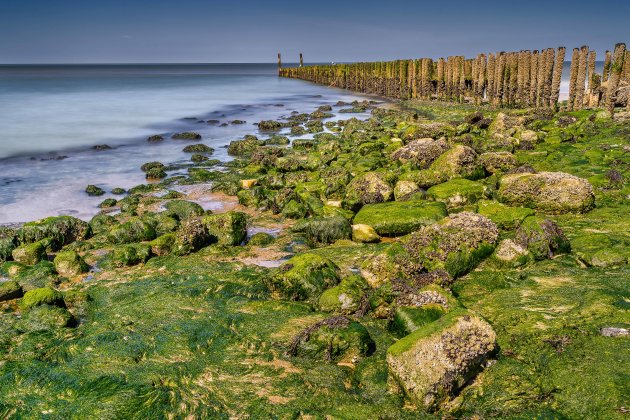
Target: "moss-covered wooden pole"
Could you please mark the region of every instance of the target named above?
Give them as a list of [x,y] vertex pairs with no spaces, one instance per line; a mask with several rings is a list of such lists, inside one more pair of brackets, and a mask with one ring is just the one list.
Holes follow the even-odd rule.
[[282,70],[281,55],[279,52],[277,56],[278,74],[280,75],[282,74]]
[[618,43],[615,47],[612,59],[610,74],[610,78],[608,82],[606,97],[606,107],[612,117],[614,117],[614,109],[618,87],[623,69],[626,46],[624,43]]
[[569,111],[574,109],[575,96],[576,98],[577,82],[578,76],[577,76],[579,64],[579,49],[574,47],[572,54],[570,69],[569,88],[569,95],[568,99],[567,104]]
[[494,53],[490,53],[488,57],[488,61],[486,73],[487,73],[487,80],[486,95],[487,99],[490,104],[494,103],[495,93],[495,71],[496,61]]
[[530,81],[529,104],[531,106],[536,106],[537,98],[537,80],[539,61],[539,52],[536,50],[534,50],[531,55],[530,70]]
[[582,46],[580,49],[578,66],[577,75],[577,79],[576,94],[573,109],[579,110],[584,107],[584,96],[585,88],[586,76],[588,65],[588,54],[589,48],[586,46]]
[[302,67],[304,66],[303,61],[303,54],[301,53],[299,53],[299,66]]
[[585,106],[592,107],[597,105],[594,105],[595,87],[596,80],[595,79],[596,75],[595,73],[596,55],[596,51],[590,51],[588,56],[588,60],[587,89],[587,95],[585,101]]
[[437,91],[436,89],[438,99],[444,99],[445,95],[445,61],[443,58],[439,58],[437,65]]
[[558,47],[556,57],[553,67],[553,71],[551,91],[549,107],[553,108],[557,108],[559,97],[560,88],[565,56],[566,52],[566,47]]

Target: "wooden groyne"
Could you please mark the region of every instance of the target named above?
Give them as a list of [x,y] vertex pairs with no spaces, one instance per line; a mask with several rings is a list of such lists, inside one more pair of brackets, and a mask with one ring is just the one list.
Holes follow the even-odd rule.
[[[279,58],[279,77],[296,78],[334,87],[399,99],[429,99],[446,101],[469,102],[477,104],[488,103],[495,106],[518,107],[558,108],[561,81],[566,52],[565,46],[541,50],[479,54],[474,58],[451,56],[435,60],[428,58],[400,60],[381,62],[367,62],[321,65],[304,65],[300,53],[300,67],[282,68]],[[604,107],[612,111],[620,84],[624,86],[630,84],[630,55],[624,43],[615,45],[613,52],[606,51],[604,69],[600,75],[595,71],[596,53],[585,46],[572,49],[567,108],[573,110],[589,107]]]

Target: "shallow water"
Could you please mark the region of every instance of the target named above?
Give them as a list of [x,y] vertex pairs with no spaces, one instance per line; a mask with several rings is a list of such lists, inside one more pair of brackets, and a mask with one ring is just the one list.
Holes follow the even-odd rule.
[[[142,163],[155,160],[168,164],[187,162],[191,155],[182,152],[183,147],[193,142],[169,139],[171,133],[182,131],[195,131],[203,136],[203,143],[215,148],[214,159],[229,160],[225,148],[230,141],[251,133],[264,138],[253,124],[264,119],[274,119],[289,116],[292,111],[311,112],[321,105],[364,98],[342,91],[295,80],[277,78],[274,65],[250,64],[246,65],[143,65],[121,66],[0,66],[0,219],[0,223],[22,222],[53,215],[66,214],[88,219],[98,212],[97,204],[112,194],[90,198],[83,191],[88,184],[94,184],[108,191],[116,187],[129,188],[144,182],[144,174],[138,169]],[[223,123],[238,119],[245,120],[247,124],[222,126],[205,123],[210,119],[216,119]],[[147,143],[146,137],[153,134],[164,134],[165,141],[155,144]],[[93,150],[92,145],[107,144],[114,149],[101,151]],[[340,114],[339,118],[351,118],[354,114]]]

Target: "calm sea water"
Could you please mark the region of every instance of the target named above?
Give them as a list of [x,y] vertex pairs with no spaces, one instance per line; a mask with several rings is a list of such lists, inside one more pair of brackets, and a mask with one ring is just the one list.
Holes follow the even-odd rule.
[[[186,162],[191,156],[181,151],[188,142],[168,139],[158,144],[149,144],[145,139],[151,134],[162,134],[166,137],[174,132],[194,130],[203,136],[203,143],[215,148],[214,158],[229,159],[223,146],[246,134],[259,134],[253,124],[261,120],[289,116],[292,111],[311,112],[321,105],[364,98],[349,93],[296,80],[277,78],[274,64],[208,65],[0,66],[0,223],[21,222],[57,214],[69,214],[88,219],[98,211],[97,204],[109,196],[89,197],[83,192],[87,184],[95,184],[108,191],[115,187],[129,188],[145,181],[139,166],[144,162],[156,160],[166,163]],[[247,122],[241,125],[216,126],[206,123],[207,119],[219,119],[221,123],[239,119]],[[102,151],[93,150],[92,145],[107,144],[114,149]],[[341,114],[348,119],[352,114]]]
[[[154,160],[170,163],[186,162],[190,156],[181,151],[185,143],[168,139],[159,144],[147,144],[146,137],[153,134],[169,135],[174,132],[189,130],[202,133],[204,143],[216,148],[214,158],[229,159],[223,147],[233,140],[250,133],[258,134],[254,122],[288,116],[292,111],[309,112],[321,105],[364,98],[351,93],[296,80],[277,78],[275,64],[195,64],[189,65],[110,65],[0,66],[0,224],[28,221],[52,215],[69,214],[86,219],[98,212],[97,204],[109,196],[89,197],[83,192],[87,184],[95,184],[108,191],[115,187],[129,188],[145,181],[139,167],[142,163]],[[204,122],[209,119],[217,119],[224,123],[238,119],[248,122],[242,125],[215,126]],[[561,100],[567,96],[569,68],[566,62],[561,89]],[[106,143],[114,149],[96,152],[92,146]],[[340,114],[337,118],[349,118],[352,114]]]

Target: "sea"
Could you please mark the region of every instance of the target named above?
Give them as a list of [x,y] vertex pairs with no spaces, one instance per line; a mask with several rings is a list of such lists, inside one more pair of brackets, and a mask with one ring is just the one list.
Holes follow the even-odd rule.
[[[173,165],[189,162],[190,154],[181,150],[192,142],[169,139],[174,132],[192,131],[199,133],[203,143],[216,149],[211,158],[229,161],[226,145],[250,133],[266,139],[254,124],[262,120],[288,117],[293,112],[312,112],[322,105],[333,105],[339,101],[365,100],[366,96],[292,79],[278,78],[276,64],[159,64],[155,65],[0,65],[0,224],[12,224],[63,214],[88,220],[99,211],[98,204],[107,197],[121,198],[108,193],[114,188],[129,188],[145,182],[140,166],[151,160]],[[108,191],[106,195],[91,198],[84,192],[89,183]],[[161,134],[166,140],[156,143],[147,142],[147,137]],[[336,114],[337,119],[353,117],[357,114]],[[106,151],[94,147],[108,145]],[[246,123],[233,124],[236,119]]]
[[[126,189],[145,182],[140,166],[147,161],[159,161],[166,164],[180,164],[189,161],[191,155],[182,151],[187,142],[169,138],[175,132],[192,131],[201,134],[203,143],[216,149],[211,158],[230,160],[225,146],[249,133],[261,136],[254,124],[262,120],[288,117],[293,112],[311,112],[321,105],[332,105],[339,101],[365,100],[366,96],[298,80],[278,78],[276,64],[126,64],[122,65],[0,65],[0,225],[18,223],[64,214],[88,220],[99,211],[98,205],[104,198],[115,197],[108,192],[117,187]],[[84,190],[89,183],[105,189],[108,194],[98,197],[88,197]],[[566,62],[561,85],[561,100],[568,95],[569,66]],[[165,140],[158,143],[147,143],[148,135],[163,135]],[[353,114],[335,114],[336,119],[358,116]],[[245,124],[231,124],[240,119]]]

